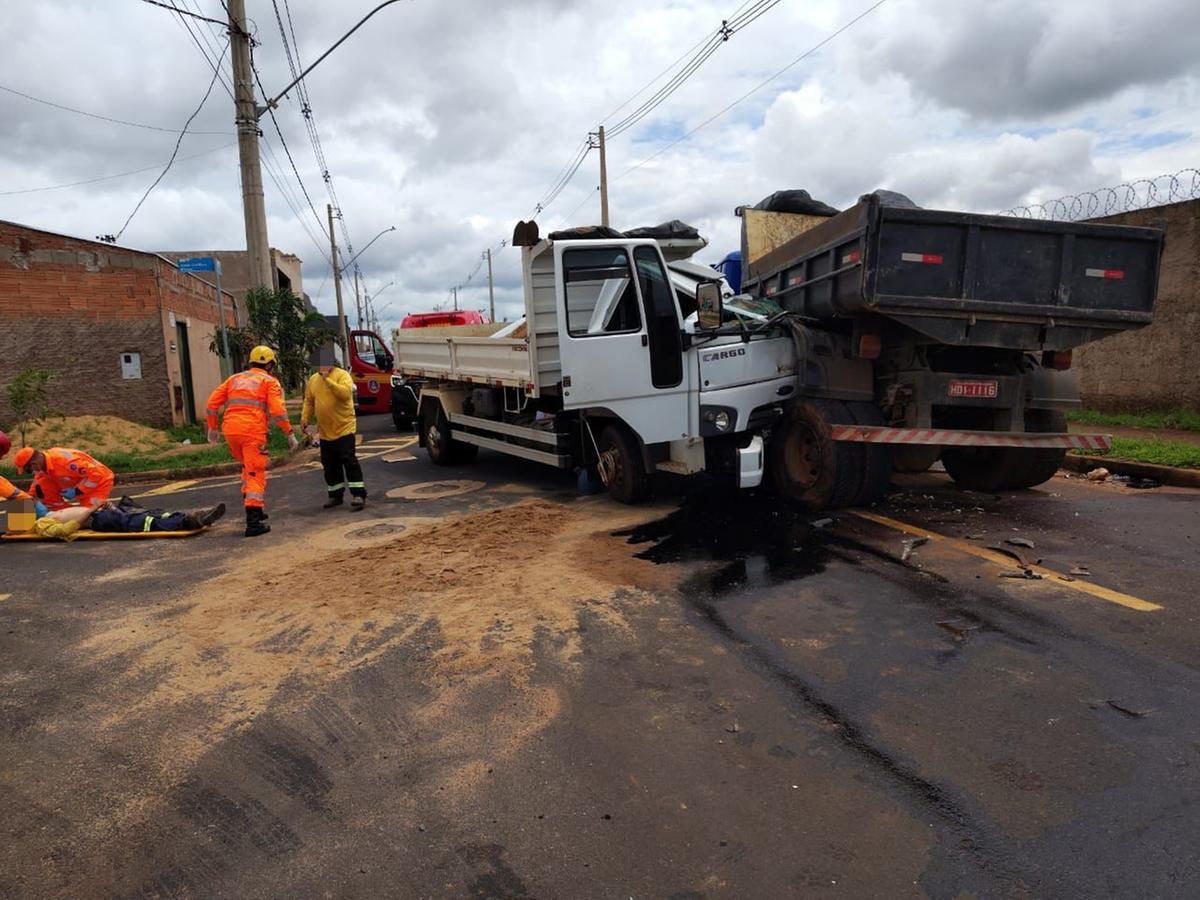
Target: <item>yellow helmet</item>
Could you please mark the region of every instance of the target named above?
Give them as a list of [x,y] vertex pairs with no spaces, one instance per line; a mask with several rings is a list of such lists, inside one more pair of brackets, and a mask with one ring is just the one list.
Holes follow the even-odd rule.
[[250,363],[265,366],[276,362],[276,354],[270,347],[263,345],[259,345],[252,349],[249,356]]

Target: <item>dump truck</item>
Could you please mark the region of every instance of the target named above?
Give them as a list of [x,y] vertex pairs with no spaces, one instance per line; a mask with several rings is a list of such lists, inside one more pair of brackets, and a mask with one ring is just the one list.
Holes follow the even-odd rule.
[[[652,473],[716,474],[746,489],[766,485],[817,509],[871,502],[887,489],[899,453],[936,453],[959,482],[980,489],[1031,486],[1051,476],[1069,446],[1107,447],[1104,436],[1067,435],[1062,410],[1078,402],[1069,375],[1069,351],[1078,344],[1151,321],[1162,233],[1152,229],[1040,222],[892,207],[875,196],[842,213],[767,220],[743,209],[743,294],[735,296],[716,270],[708,280],[689,257],[706,244],[665,227],[623,233],[601,227],[567,230],[541,239],[533,223],[519,223],[512,240],[523,256],[524,327],[468,338],[395,331],[396,374],[422,380],[418,409],[419,441],[437,465],[468,463],[480,447],[598,476],[617,500],[634,503],[649,494]],[[900,462],[919,469],[923,457]]]

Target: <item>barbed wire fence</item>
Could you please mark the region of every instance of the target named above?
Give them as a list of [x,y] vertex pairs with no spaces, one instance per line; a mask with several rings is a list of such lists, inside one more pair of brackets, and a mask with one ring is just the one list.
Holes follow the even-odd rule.
[[1065,221],[1079,221],[1200,198],[1200,168],[1186,168],[1178,172],[1145,179],[1140,179],[1119,185],[1062,197],[1044,202],[1015,206],[997,214],[1024,218]]

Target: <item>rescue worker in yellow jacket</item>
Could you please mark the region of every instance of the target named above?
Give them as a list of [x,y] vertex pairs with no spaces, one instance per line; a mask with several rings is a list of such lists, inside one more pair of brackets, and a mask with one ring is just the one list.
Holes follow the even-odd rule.
[[328,497],[323,507],[327,509],[342,505],[347,487],[351,495],[351,510],[362,510],[367,496],[361,467],[356,455],[357,430],[353,396],[355,384],[347,371],[336,366],[325,365],[311,376],[306,385],[301,416],[301,428],[307,431],[315,412],[321,457]]
[[299,445],[284,404],[282,387],[272,374],[276,365],[276,356],[271,348],[259,345],[250,352],[250,369],[230,377],[213,391],[207,402],[208,443],[218,443],[221,435],[217,428],[221,407],[225,407],[222,430],[234,458],[242,464],[242,491],[246,513],[245,537],[254,537],[270,531],[265,510],[266,473],[268,460],[266,444],[269,425],[274,424],[287,435],[289,448],[294,449]]

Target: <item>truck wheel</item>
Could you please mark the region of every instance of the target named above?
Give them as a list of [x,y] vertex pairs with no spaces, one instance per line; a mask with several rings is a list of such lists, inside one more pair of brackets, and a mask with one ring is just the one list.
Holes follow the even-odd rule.
[[[1066,454],[1066,449],[974,448],[947,448],[942,455],[943,465],[957,484],[970,490],[987,491],[1009,490],[1030,488],[1048,481],[1061,466]],[[1030,409],[1025,414],[1026,431],[1037,433],[1065,433],[1067,429],[1066,417],[1061,411]]]
[[893,455],[895,472],[907,474],[917,474],[927,472],[941,456],[942,448],[938,446],[918,445],[901,445],[896,447]]
[[445,466],[472,462],[477,457],[478,446],[453,440],[450,436],[450,424],[440,404],[436,403],[427,408],[422,421],[424,432],[424,442],[429,456],[434,465]]
[[833,441],[830,435],[830,421],[854,424],[852,414],[841,401],[797,400],[788,406],[768,448],[767,473],[776,492],[816,509],[845,507],[855,503],[863,487],[867,463],[863,443]]
[[[894,466],[895,448],[889,444],[862,443],[865,456],[864,477],[857,496],[853,505],[867,505],[880,499],[885,495],[890,484]],[[854,424],[869,426],[881,426],[887,424],[882,411],[872,402],[848,402],[844,404],[854,418]]]
[[615,500],[627,504],[635,504],[647,498],[650,493],[650,480],[643,464],[641,452],[636,439],[627,429],[611,423],[602,430],[598,444],[600,458],[597,465],[602,479],[609,493]]

